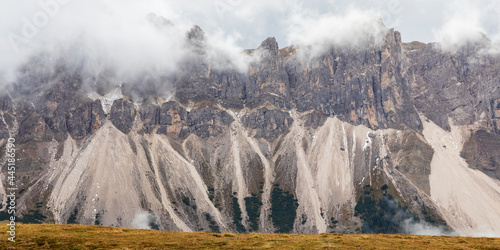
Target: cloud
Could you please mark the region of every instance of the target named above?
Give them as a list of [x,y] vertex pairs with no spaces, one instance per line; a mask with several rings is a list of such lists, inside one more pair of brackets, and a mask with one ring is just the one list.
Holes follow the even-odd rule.
[[482,12],[476,2],[462,0],[452,2],[448,7],[448,12],[445,16],[445,22],[441,28],[435,32],[436,39],[444,50],[451,51],[455,50],[469,43],[474,43],[479,41],[484,38],[486,32],[481,23]]
[[156,217],[146,211],[142,211],[137,213],[136,213],[131,224],[133,228],[142,229],[158,229],[156,225]]
[[352,8],[340,15],[317,15],[317,13],[300,10],[296,10],[287,29],[289,43],[295,44],[312,45],[313,53],[320,53],[333,45],[339,46],[362,47],[372,44],[377,45],[383,42],[388,30],[383,24],[381,17],[377,12],[371,11],[363,11]]
[[479,52],[494,55],[500,53],[500,21],[497,19],[500,14],[500,2],[491,0],[480,0],[476,1],[468,0],[456,0],[447,4],[443,11],[443,22],[439,28],[434,30],[434,37],[444,51],[453,52],[469,44],[479,44],[483,47]]
[[437,236],[441,235],[450,236],[457,236],[458,234],[442,226],[438,226],[425,222],[416,221],[412,218],[406,220],[401,223],[401,226],[403,229],[407,234],[420,235]]
[[223,32],[218,32],[211,35],[207,41],[208,47],[207,45],[208,59],[212,62],[212,66],[216,69],[223,69],[232,68],[236,69],[241,72],[245,72],[248,68],[248,63],[251,59],[247,57],[242,48],[236,45],[236,42],[241,38],[241,34],[226,34]]
[[[305,2],[294,0],[285,2],[278,0],[258,0],[254,1],[232,0],[216,0],[212,1],[198,0],[183,2],[172,0],[147,0],[139,2],[130,0],[25,0],[21,1],[1,1],[0,6],[0,46],[2,53],[0,60],[0,85],[15,81],[18,74],[18,68],[30,61],[32,57],[45,52],[42,65],[48,69],[62,58],[84,71],[86,84],[92,86],[104,71],[118,85],[123,82],[143,84],[148,75],[154,75],[154,79],[161,79],[163,86],[159,89],[169,89],[173,77],[163,77],[177,73],[179,62],[186,57],[185,34],[194,24],[198,25],[206,32],[208,58],[215,68],[235,68],[242,72],[246,70],[249,59],[242,52],[244,48],[255,48],[270,35],[276,37],[281,47],[297,43],[312,45],[318,53],[332,45],[364,46],[369,43],[381,43],[387,30],[379,21],[383,19],[390,25],[402,25],[406,32],[402,33],[403,40],[412,30],[421,30],[430,25],[426,20],[433,20],[431,25],[437,25],[443,3],[427,0],[416,3],[404,0],[364,1],[332,0],[328,1],[313,0]],[[435,33],[438,41],[446,48],[454,48],[481,38],[481,33],[490,34],[494,41],[500,41],[497,30],[491,27],[498,24],[499,3],[485,0],[474,2],[462,0],[449,5],[445,17],[446,22]],[[166,28],[158,27],[158,22],[150,22],[149,13],[153,13],[160,18],[167,18],[176,25]],[[418,9],[418,14],[409,15]]]

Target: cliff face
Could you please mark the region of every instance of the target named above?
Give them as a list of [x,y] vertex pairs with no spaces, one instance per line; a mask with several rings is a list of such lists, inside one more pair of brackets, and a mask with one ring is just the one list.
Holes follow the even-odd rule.
[[[13,91],[0,97],[0,145],[5,145],[7,137],[15,137],[19,157],[18,162],[20,218],[33,222],[78,223],[120,226],[137,226],[135,216],[146,210],[152,215],[149,225],[162,230],[313,233],[324,232],[394,232],[419,233],[418,228],[450,229],[462,234],[500,234],[500,185],[498,153],[500,149],[500,88],[499,57],[481,53],[482,44],[472,44],[455,53],[441,51],[436,44],[403,44],[399,32],[389,30],[383,44],[371,44],[367,47],[331,46],[319,54],[311,54],[307,46],[279,48],[274,38],[267,38],[257,49],[245,52],[253,58],[246,71],[230,66],[215,65],[209,56],[203,31],[197,26],[187,34],[186,47],[191,53],[180,63],[177,75],[156,79],[173,85],[174,96],[167,102],[150,92],[123,84],[116,88],[107,82],[92,93],[85,91],[79,69],[59,64],[50,69],[36,58],[23,68]],[[6,194],[2,188],[1,195],[5,204]]]

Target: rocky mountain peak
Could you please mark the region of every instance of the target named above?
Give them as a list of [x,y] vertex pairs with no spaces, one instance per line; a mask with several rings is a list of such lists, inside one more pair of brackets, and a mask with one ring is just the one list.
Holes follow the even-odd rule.
[[390,29],[387,33],[385,38],[386,44],[401,45],[402,45],[401,33],[398,31],[393,30],[395,29]]
[[191,29],[187,34],[187,37],[190,42],[203,42],[205,39],[205,33],[198,25],[194,25]]
[[263,41],[259,47],[260,50],[276,51],[277,52],[279,48],[278,45],[277,41],[276,41],[275,37],[269,37]]
[[195,24],[187,34],[186,36],[187,40],[187,44],[195,51],[199,54],[203,54],[204,49],[206,45],[205,44],[205,32],[198,26],[196,25]]
[[279,54],[279,47],[277,42],[275,38],[273,37],[268,37],[268,38],[264,40],[258,48],[257,50],[259,51],[260,55],[263,59],[272,60],[276,60]]

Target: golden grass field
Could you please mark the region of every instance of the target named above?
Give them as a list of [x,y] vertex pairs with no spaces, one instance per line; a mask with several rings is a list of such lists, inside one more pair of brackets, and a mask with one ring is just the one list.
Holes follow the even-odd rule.
[[484,238],[406,235],[351,235],[329,234],[308,235],[288,234],[238,234],[224,233],[220,234],[205,232],[187,233],[158,231],[82,225],[25,224],[17,225],[16,243],[7,241],[8,234],[4,233],[0,243],[0,249],[336,249],[469,249],[500,249],[500,238]]

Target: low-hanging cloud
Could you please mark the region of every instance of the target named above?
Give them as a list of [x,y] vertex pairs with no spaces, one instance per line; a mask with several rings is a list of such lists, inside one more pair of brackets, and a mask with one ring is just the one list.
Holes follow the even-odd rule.
[[142,229],[158,229],[152,227],[156,227],[156,217],[148,212],[146,211],[142,211],[137,213],[136,213],[133,219],[131,224],[133,228]]
[[480,53],[491,54],[496,54],[500,53],[500,21],[497,19],[500,14],[500,4],[498,1],[488,0],[470,1],[472,0],[456,0],[448,3],[443,12],[443,22],[441,26],[433,31],[435,39],[442,50],[449,52],[455,52],[467,45],[474,44],[481,46]]
[[405,220],[400,225],[404,231],[408,234],[418,235],[439,236],[439,235],[452,236],[457,236],[458,234],[454,232],[451,231],[443,226],[439,226],[435,225],[425,222],[417,221],[412,218]]
[[352,8],[342,15],[322,15],[318,16],[313,13],[309,13],[299,10],[292,16],[290,24],[288,28],[288,38],[290,43],[297,44],[311,45],[315,53],[320,53],[333,45],[339,46],[360,47],[366,46],[370,44],[380,44],[383,42],[388,30],[383,23],[380,15],[374,11],[363,11]]
[[[255,59],[245,57],[244,49],[257,47],[260,42],[269,36],[276,36],[281,47],[294,44],[310,45],[317,54],[334,45],[359,46],[382,43],[388,29],[382,23],[382,18],[391,24],[405,22],[400,20],[412,5],[406,0],[391,0],[363,4],[358,1],[313,1],[303,2],[295,0],[285,2],[277,0],[264,1],[218,0],[213,1],[195,0],[186,3],[173,0],[147,0],[139,2],[130,0],[119,1],[115,0],[27,0],[23,1],[1,1],[0,6],[0,48],[2,52],[0,59],[0,86],[15,81],[20,67],[42,53],[48,69],[61,58],[83,71],[85,84],[91,87],[101,73],[115,79],[115,83],[144,84],[140,79],[145,75],[152,75],[166,85],[171,85],[172,78],[162,77],[177,74],[179,62],[186,58],[186,33],[197,23],[207,34],[207,56],[212,68],[230,68],[245,72],[249,62]],[[461,0],[450,3],[444,18],[444,23],[435,33],[436,40],[446,49],[454,49],[482,38],[483,33],[492,38],[492,47],[487,51],[495,51],[500,37],[483,26],[494,21],[500,5],[490,0],[484,0],[476,2]],[[420,7],[437,6],[427,1]],[[240,44],[252,44],[253,47],[244,47]],[[418,20],[411,20],[418,26]]]
[[481,12],[477,5],[474,2],[462,0],[463,1],[455,1],[450,3],[448,12],[445,16],[445,22],[439,30],[435,31],[435,35],[441,46],[444,50],[453,51],[458,49],[469,43],[474,43],[483,39],[486,33],[481,24]]
[[41,63],[36,67],[45,67],[44,71],[49,71],[62,61],[69,67],[76,69],[83,75],[84,85],[93,89],[103,74],[118,86],[123,83],[141,85],[150,84],[151,78],[158,79],[164,86],[151,88],[166,90],[171,83],[171,76],[177,74],[179,63],[191,53],[186,46],[186,34],[194,24],[209,26],[210,33],[206,33],[206,57],[212,68],[217,69],[229,68],[244,72],[248,69],[248,64],[256,58],[249,58],[237,44],[244,39],[238,30],[227,31],[215,28],[210,19],[205,23],[193,23],[194,18],[186,18],[182,16],[189,8],[213,10],[222,19],[229,15],[256,21],[272,12],[282,13],[284,17],[282,24],[287,24],[290,42],[321,46],[332,43],[358,45],[368,42],[380,42],[385,31],[375,12],[351,10],[342,15],[323,15],[318,18],[304,11],[300,11],[302,4],[293,0],[285,11],[280,1],[259,2],[264,8],[254,13],[246,9],[258,10],[257,4],[240,1],[218,1],[214,4],[196,0],[195,4],[183,7],[174,1],[166,0],[149,0],[138,2],[130,0],[121,1],[111,0],[100,1],[94,0],[25,0],[0,4],[0,8],[7,14],[0,17],[0,34],[5,34],[0,40],[0,47],[5,53],[0,59],[0,85],[16,81],[19,68],[37,57]]
[[[150,0],[138,2],[129,0],[122,1],[45,0],[28,0],[26,1],[9,1],[0,5],[3,14],[0,18],[0,34],[4,34],[0,39],[0,47],[4,53],[0,59],[0,85],[16,81],[20,67],[37,57],[41,62],[39,66],[51,70],[57,62],[63,61],[81,71],[86,85],[92,85],[99,75],[106,72],[107,76],[115,78],[116,84],[133,81],[147,74],[162,76],[175,74],[179,63],[189,52],[186,46],[186,34],[194,24],[178,17],[178,13],[171,9],[168,1]],[[207,55],[215,67],[233,67],[243,71],[246,65],[241,48],[235,44],[239,38],[237,34],[227,34],[222,31],[207,35],[206,42]],[[175,20],[171,22],[169,15]]]

